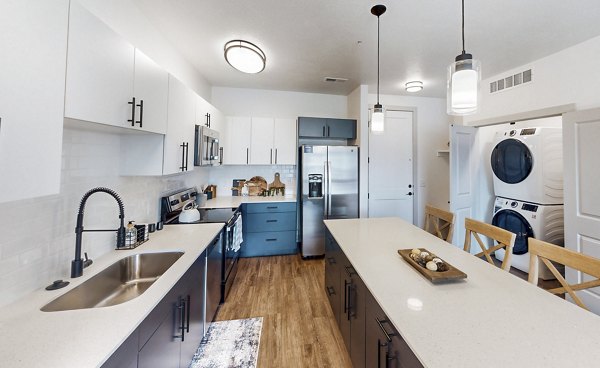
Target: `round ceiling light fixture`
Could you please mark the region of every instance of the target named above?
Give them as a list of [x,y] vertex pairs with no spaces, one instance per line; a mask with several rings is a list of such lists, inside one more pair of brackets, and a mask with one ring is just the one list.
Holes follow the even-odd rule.
[[227,62],[234,68],[244,73],[255,74],[263,71],[266,65],[266,57],[264,52],[256,45],[247,41],[241,40],[231,40],[224,45],[224,56]]
[[407,82],[405,85],[405,90],[408,92],[412,93],[421,91],[423,88],[423,82],[419,81],[410,81],[412,82]]

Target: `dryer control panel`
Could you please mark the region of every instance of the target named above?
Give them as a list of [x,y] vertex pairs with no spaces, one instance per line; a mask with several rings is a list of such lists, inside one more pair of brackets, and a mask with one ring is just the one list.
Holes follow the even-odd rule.
[[531,204],[527,203],[523,203],[522,206],[522,210],[533,212],[537,212],[539,206]]

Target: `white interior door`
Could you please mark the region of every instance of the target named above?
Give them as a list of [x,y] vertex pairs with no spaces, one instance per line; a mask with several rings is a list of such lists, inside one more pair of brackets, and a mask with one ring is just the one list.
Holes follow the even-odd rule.
[[391,111],[387,110],[385,118],[385,130],[383,134],[376,135],[369,132],[369,190],[368,209],[369,217],[399,217],[413,224],[413,200],[414,196],[413,173],[413,113],[409,111]]
[[[600,109],[595,109],[565,114],[563,118],[564,184],[565,247],[600,259],[600,194],[598,190],[598,179],[600,175],[600,166],[597,161],[600,156]],[[600,287],[577,292],[579,296],[592,312],[600,315]],[[565,271],[567,280],[571,283],[578,283],[591,280],[590,277],[567,267]]]
[[[456,220],[452,242],[456,247],[463,247],[465,234],[464,227],[464,221],[466,217],[473,218],[474,208],[474,202],[476,198],[476,166],[478,163],[478,155],[472,153],[475,147],[477,128],[468,126],[461,126],[451,125],[450,130],[450,209],[456,216]],[[478,247],[472,247],[475,251]]]

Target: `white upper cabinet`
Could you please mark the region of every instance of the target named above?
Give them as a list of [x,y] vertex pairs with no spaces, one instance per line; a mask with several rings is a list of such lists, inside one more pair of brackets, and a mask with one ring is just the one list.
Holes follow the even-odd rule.
[[134,78],[134,89],[133,94],[136,99],[136,109],[135,126],[139,127],[146,131],[165,134],[167,130],[168,83],[169,79],[169,74],[139,50],[135,49]]
[[245,165],[250,163],[250,145],[252,121],[250,117],[226,117],[227,133],[223,143],[224,147],[224,152],[223,163],[226,165]]
[[227,117],[227,123],[225,145],[225,157],[224,164],[239,165],[243,164],[262,165],[270,165],[274,164],[285,165],[296,165],[297,138],[296,119],[288,118]]
[[173,174],[180,172],[193,170],[194,166],[194,161],[193,157],[194,153],[195,125],[195,112],[196,96],[194,92],[174,77],[169,74],[168,115],[168,121],[167,132],[164,141],[163,175]]
[[215,107],[199,96],[196,96],[196,125],[206,126],[221,133],[221,139],[223,139],[223,133],[225,129],[225,122],[222,113]]
[[2,0],[0,5],[0,47],[2,54],[0,61],[0,153],[0,202],[4,202],[59,193],[60,189],[66,55],[67,49],[68,10],[69,0],[42,1],[38,0]]
[[65,116],[70,118],[164,134],[166,132],[167,116],[168,73],[123,38],[76,1],[72,1],[70,14],[67,67]]
[[274,138],[273,142],[274,154],[273,163],[281,165],[296,165],[297,143],[297,126],[295,118],[275,118],[274,123]]
[[257,118],[253,117],[251,120],[251,144],[249,164],[258,165],[267,165],[274,164],[274,151],[273,147],[274,129],[274,118]]
[[132,107],[131,103],[133,96],[134,59],[134,47],[76,1],[71,1],[71,8],[69,24],[65,112],[65,117],[117,126],[131,126]]

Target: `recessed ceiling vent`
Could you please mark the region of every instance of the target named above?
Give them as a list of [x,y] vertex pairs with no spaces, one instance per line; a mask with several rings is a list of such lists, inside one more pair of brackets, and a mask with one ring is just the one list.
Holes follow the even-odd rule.
[[347,82],[348,80],[347,78],[333,77],[325,77],[324,80],[326,82]]
[[490,93],[494,93],[509,89],[525,84],[532,82],[532,69],[529,69],[522,72],[499,79],[490,83]]

